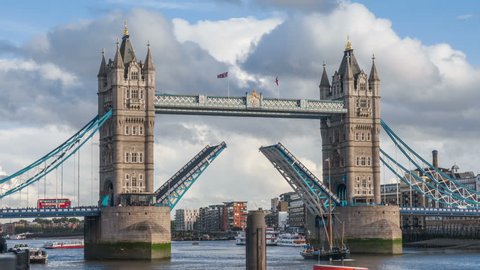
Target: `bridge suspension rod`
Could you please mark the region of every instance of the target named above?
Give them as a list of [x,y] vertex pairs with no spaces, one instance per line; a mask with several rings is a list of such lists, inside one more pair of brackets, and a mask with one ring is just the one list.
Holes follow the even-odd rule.
[[[24,168],[1,180],[0,181],[0,199],[21,190],[37,181],[54,170],[81,148],[98,130],[112,115],[112,111],[110,110],[101,117],[96,116],[94,118],[75,134],[53,150],[36,161]],[[28,172],[34,175],[27,175]]]

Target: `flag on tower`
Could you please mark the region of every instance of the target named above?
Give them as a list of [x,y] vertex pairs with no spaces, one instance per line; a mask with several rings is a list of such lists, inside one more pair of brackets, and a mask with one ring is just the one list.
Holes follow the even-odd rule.
[[279,84],[278,75],[275,80],[276,85],[279,86]]
[[218,74],[217,77],[218,78],[227,78],[228,76],[228,72],[223,72],[225,73]]

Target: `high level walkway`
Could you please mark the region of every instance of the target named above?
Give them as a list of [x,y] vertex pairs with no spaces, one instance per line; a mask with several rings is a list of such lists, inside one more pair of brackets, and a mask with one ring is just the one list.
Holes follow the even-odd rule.
[[344,114],[348,111],[344,106],[343,101],[331,101],[300,99],[283,99],[265,98],[254,90],[252,93],[248,93],[243,97],[226,97],[199,95],[183,95],[157,94],[155,98],[155,112],[158,114],[176,114],[199,115],[233,116],[250,117],[289,118],[312,119],[318,119],[335,114]]

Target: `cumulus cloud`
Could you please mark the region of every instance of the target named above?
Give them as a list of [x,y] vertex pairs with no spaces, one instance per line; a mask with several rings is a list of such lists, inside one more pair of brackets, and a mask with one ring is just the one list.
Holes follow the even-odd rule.
[[[242,61],[251,48],[255,46],[263,35],[269,32],[281,23],[281,19],[275,18],[260,20],[250,17],[245,18],[234,18],[226,20],[216,21],[199,21],[192,25],[188,21],[181,19],[174,19],[173,22],[176,36],[179,41],[183,42],[188,41],[192,41],[198,44],[204,49],[208,51],[216,60],[226,62],[230,64],[234,64],[238,61]],[[211,37],[215,34],[215,38]]]

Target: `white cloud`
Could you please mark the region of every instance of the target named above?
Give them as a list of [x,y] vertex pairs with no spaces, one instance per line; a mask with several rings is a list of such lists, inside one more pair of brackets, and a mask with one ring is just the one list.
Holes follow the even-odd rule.
[[226,20],[216,21],[199,21],[192,25],[187,21],[183,19],[174,19],[173,22],[176,36],[180,42],[191,41],[197,43],[201,47],[206,50],[219,61],[226,62],[230,64],[234,64],[238,61],[242,59],[247,55],[251,48],[255,46],[263,35],[268,33],[283,21],[278,18],[272,18],[260,20],[250,17],[246,18],[234,18]]
[[54,64],[50,63],[46,63],[40,64],[32,60],[14,59],[0,59],[0,72],[6,73],[10,71],[20,71],[37,72],[43,78],[49,80],[55,80],[59,81],[66,87],[71,87],[77,83],[77,77],[73,74],[69,72],[63,70]]
[[456,17],[457,20],[464,21],[468,20],[474,17],[473,16],[472,14],[462,14],[464,15],[460,15]]

